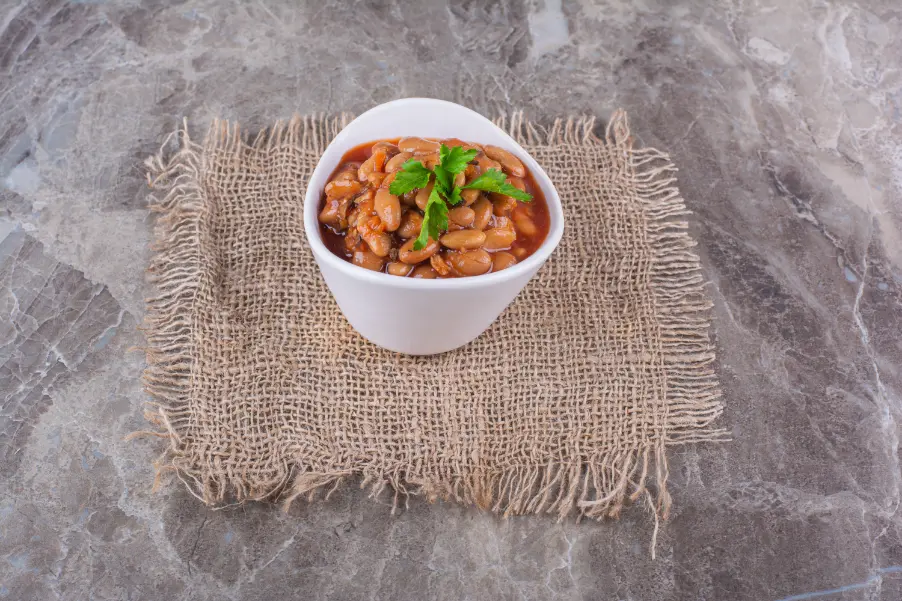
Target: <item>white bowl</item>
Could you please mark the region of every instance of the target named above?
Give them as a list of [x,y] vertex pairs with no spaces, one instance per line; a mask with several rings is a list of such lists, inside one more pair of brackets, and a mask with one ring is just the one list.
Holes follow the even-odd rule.
[[[455,349],[473,340],[489,327],[545,262],[561,240],[564,224],[559,195],[546,173],[512,138],[486,118],[465,107],[445,101],[422,98],[410,98],[384,103],[362,114],[337,135],[325,151],[313,173],[307,187],[304,210],[305,232],[316,261],[341,310],[354,328],[372,343],[393,351],[414,355],[431,355]],[[536,252],[519,263],[500,272],[465,278],[424,280],[398,277],[361,268],[334,255],[322,241],[318,216],[324,186],[348,150],[363,143],[407,136],[458,139],[505,148],[516,155],[526,165],[544,194],[550,213],[549,235]]]

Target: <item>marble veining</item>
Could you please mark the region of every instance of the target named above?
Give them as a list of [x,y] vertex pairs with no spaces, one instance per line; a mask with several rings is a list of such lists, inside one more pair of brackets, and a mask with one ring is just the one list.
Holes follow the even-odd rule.
[[[902,336],[902,4],[889,0],[849,3],[833,0],[621,1],[540,0],[380,2],[11,0],[0,9],[0,599],[477,599],[894,600],[902,598],[899,437]],[[150,492],[159,441],[123,437],[144,427],[139,346],[150,226],[142,161],[185,116],[199,135],[214,116],[240,120],[252,129],[297,112],[362,111],[387,99],[427,95],[460,102],[489,115],[522,107],[534,121],[572,112],[605,118],[617,107],[628,109],[637,141],[672,153],[715,304],[713,315],[726,408],[722,424],[733,432],[731,444],[675,448],[671,463],[672,516],[659,533],[656,561],[647,552],[654,524],[640,505],[614,523],[578,524],[531,518],[502,520],[465,508],[412,500],[408,509],[392,517],[388,498],[371,501],[355,488],[342,488],[326,503],[294,506],[289,514],[263,504],[208,511],[175,485]]]

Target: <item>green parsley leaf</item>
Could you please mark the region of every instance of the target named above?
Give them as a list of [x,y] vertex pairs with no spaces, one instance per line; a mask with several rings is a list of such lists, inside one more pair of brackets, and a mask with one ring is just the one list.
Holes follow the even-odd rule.
[[532,195],[520,190],[511,184],[507,183],[505,174],[495,169],[489,169],[470,183],[462,187],[465,189],[476,189],[489,192],[493,192],[509,196],[524,202],[528,202],[532,200]]
[[424,187],[428,184],[431,173],[419,160],[410,159],[403,164],[401,170],[396,175],[389,188],[390,193],[396,196]]
[[436,187],[441,194],[446,197],[451,193],[453,185],[453,175],[450,173],[440,165],[436,165],[434,168],[434,172],[436,181]]
[[413,246],[413,250],[422,250],[428,243],[430,238],[434,240],[438,240],[442,231],[447,230],[448,224],[448,207],[437,190],[438,186],[434,186],[432,191],[428,199],[424,212],[424,218],[420,233]]
[[461,193],[461,188],[455,186],[450,194],[447,198],[447,202],[451,204],[451,205],[455,205],[459,204],[462,200],[460,193]]
[[449,148],[442,144],[440,150],[440,156],[441,166],[451,174],[457,174],[464,171],[468,163],[474,159],[478,152],[476,149],[465,150],[460,146]]
[[[440,150],[440,163],[431,171],[419,161],[414,159],[408,160],[397,173],[389,188],[390,193],[397,196],[418,189],[422,189],[429,184],[430,176],[434,175],[435,182],[424,209],[424,218],[420,233],[413,245],[414,250],[422,250],[431,240],[438,240],[440,236],[448,227],[448,205],[456,205],[462,202],[461,194],[462,188],[454,185],[455,175],[462,173],[479,152],[475,149],[465,150],[459,146],[449,148],[442,143]],[[462,189],[475,189],[503,194],[525,202],[532,200],[532,196],[508,183],[505,175],[498,170],[490,169],[469,184],[465,185]]]

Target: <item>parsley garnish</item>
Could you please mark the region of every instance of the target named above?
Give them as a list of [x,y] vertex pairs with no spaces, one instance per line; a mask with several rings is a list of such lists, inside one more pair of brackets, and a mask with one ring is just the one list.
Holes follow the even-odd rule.
[[424,218],[419,235],[413,246],[414,250],[419,250],[425,247],[428,243],[430,238],[437,240],[441,232],[447,229],[448,225],[448,209],[438,190],[439,186],[437,185],[433,187],[424,210]]
[[431,171],[419,161],[413,159],[406,161],[388,189],[395,196],[426,187],[430,180],[430,176],[434,175],[435,183],[425,206],[423,223],[420,233],[413,246],[414,250],[420,250],[426,246],[430,239],[437,240],[442,232],[448,228],[448,204],[455,205],[461,202],[461,190],[470,188],[503,194],[525,202],[531,201],[532,196],[507,183],[505,175],[497,170],[491,168],[464,187],[453,186],[454,176],[464,171],[470,161],[474,159],[479,152],[475,149],[465,150],[459,146],[449,148],[442,143],[440,150],[440,163]]
[[410,159],[403,164],[402,168],[396,175],[389,188],[390,193],[397,196],[428,185],[429,180],[431,173],[420,161]]
[[503,194],[524,202],[528,202],[532,200],[532,195],[520,190],[506,181],[506,176],[501,172],[495,169],[490,169],[462,188],[467,189],[475,189]]
[[451,173],[456,174],[462,172],[466,168],[467,164],[475,158],[478,153],[477,149],[465,150],[459,146],[449,148],[442,144],[440,151],[441,166]]

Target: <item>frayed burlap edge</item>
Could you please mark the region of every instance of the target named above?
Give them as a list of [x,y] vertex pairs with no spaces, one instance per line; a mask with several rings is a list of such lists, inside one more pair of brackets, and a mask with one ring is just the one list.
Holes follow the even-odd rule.
[[[328,474],[298,471],[297,465],[284,464],[284,474],[267,484],[244,482],[239,474],[225,474],[193,453],[190,442],[184,438],[191,415],[193,336],[195,329],[192,307],[203,272],[200,255],[206,211],[202,188],[203,147],[189,139],[186,122],[176,133],[180,149],[166,158],[166,146],[146,163],[150,185],[157,193],[151,195],[151,210],[160,213],[155,229],[155,254],[147,271],[160,294],[147,300],[145,389],[154,399],[145,417],[162,430],[152,434],[169,438],[168,448],[156,464],[155,489],[164,473],[174,471],[194,496],[209,505],[267,499],[282,501],[287,509],[293,500],[327,488],[330,494],[346,477],[359,476],[374,496],[391,486],[397,506],[399,496],[424,495],[430,500],[451,499],[508,515],[552,513],[562,519],[572,513],[592,518],[616,517],[626,502],[644,497],[656,518],[666,518],[670,508],[666,445],[727,440],[726,430],[709,428],[722,411],[719,388],[713,366],[715,351],[708,337],[710,302],[704,294],[705,282],[686,220],[678,219],[689,214],[676,186],[675,167],[666,154],[651,148],[634,149],[625,112],[617,111],[611,118],[603,141],[594,134],[595,120],[591,117],[559,119],[546,129],[526,121],[520,112],[498,118],[495,122],[522,144],[574,145],[607,145],[623,155],[622,167],[634,182],[635,200],[643,206],[647,217],[646,239],[653,251],[651,277],[658,320],[662,367],[667,378],[663,435],[649,445],[570,464],[557,463],[470,474],[465,477],[374,472],[352,469]],[[215,120],[203,145],[236,153],[288,144],[319,154],[351,118],[347,114],[336,117],[296,117],[259,134],[252,142],[235,125]],[[651,477],[654,491],[645,487]]]

